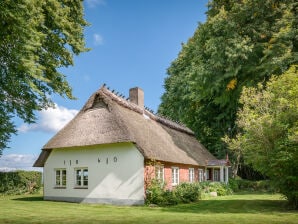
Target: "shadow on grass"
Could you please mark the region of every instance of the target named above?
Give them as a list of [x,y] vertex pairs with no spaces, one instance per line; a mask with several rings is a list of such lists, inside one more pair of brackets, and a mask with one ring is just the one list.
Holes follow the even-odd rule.
[[162,207],[162,211],[170,212],[193,213],[200,213],[204,214],[213,213],[261,213],[284,212],[288,212],[286,207],[287,203],[283,200],[203,200],[196,203],[190,204],[184,204],[171,207]]
[[25,197],[15,198],[11,200],[22,201],[29,201],[27,202],[34,201],[44,201],[42,196],[34,196],[30,197]]

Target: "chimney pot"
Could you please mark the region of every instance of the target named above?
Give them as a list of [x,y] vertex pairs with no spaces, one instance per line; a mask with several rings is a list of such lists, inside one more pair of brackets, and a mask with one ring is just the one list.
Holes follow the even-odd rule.
[[138,87],[134,87],[129,90],[129,96],[130,102],[131,102],[137,105],[143,109],[144,107],[144,93],[142,89]]

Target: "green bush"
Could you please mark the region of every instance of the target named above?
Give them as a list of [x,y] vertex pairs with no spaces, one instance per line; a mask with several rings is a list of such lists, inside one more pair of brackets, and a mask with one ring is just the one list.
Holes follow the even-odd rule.
[[174,191],[167,190],[163,191],[162,195],[162,199],[163,199],[160,204],[161,205],[175,205],[179,203],[179,200],[175,193],[175,191]]
[[235,192],[240,191],[258,191],[269,192],[273,192],[274,190],[272,189],[274,189],[270,181],[268,180],[254,181],[243,179],[230,179],[229,181],[229,185]]
[[149,204],[161,204],[163,200],[164,185],[162,184],[158,181],[154,179],[153,179],[150,184],[151,185],[147,187],[146,192],[146,203]]
[[211,192],[217,192],[218,197],[219,196],[222,196],[229,195],[233,193],[233,191],[230,187],[230,186],[224,183],[218,182],[209,182],[208,181],[200,183],[202,191],[203,192],[206,194],[209,194]]
[[228,186],[229,184],[229,186],[233,192],[238,192],[239,190],[239,185],[237,180],[233,178],[230,178],[229,181]]
[[174,191],[176,196],[180,202],[181,201],[183,203],[188,203],[198,201],[200,196],[200,187],[199,183],[182,183],[176,187]]
[[33,193],[37,191],[41,188],[41,172],[33,171],[16,171],[14,172],[0,172],[0,194],[16,194]]
[[217,195],[220,196],[229,195],[233,193],[233,191],[230,186],[224,183],[214,182],[189,183],[182,183],[174,188],[172,191],[165,189],[165,184],[162,184],[156,180],[152,180],[149,187],[147,187],[146,194],[146,204],[167,205],[174,205],[180,203],[189,203],[197,201],[201,198],[202,194],[208,194],[211,192],[217,192]]
[[146,190],[146,204],[166,205],[174,205],[178,203],[178,198],[177,200],[176,196],[173,191],[165,190],[165,183],[161,183],[160,181],[153,179],[150,184],[150,185]]
[[146,204],[154,204],[163,206],[168,205],[174,205],[180,203],[186,203],[193,202],[198,200],[200,195],[200,188],[198,183],[183,183],[179,185],[174,189],[170,191],[165,189],[165,185],[155,180],[153,180],[148,188],[147,187],[146,194]]

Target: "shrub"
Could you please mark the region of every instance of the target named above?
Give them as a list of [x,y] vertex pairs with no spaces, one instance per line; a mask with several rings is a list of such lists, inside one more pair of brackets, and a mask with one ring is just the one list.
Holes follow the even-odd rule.
[[178,199],[183,203],[187,203],[194,202],[198,200],[199,200],[200,194],[200,187],[199,183],[182,183],[176,187],[174,191]]
[[165,183],[161,183],[161,182],[155,179],[152,179],[149,186],[147,187],[146,192],[146,204],[167,205],[174,205],[178,203],[178,200],[176,196],[173,191],[165,190]]
[[0,172],[0,193],[5,194],[18,194],[29,193],[33,193],[37,191],[41,188],[41,173],[36,171],[16,171],[14,172]]
[[235,179],[231,178],[230,177],[229,182],[228,184],[232,191],[237,192],[239,191],[239,185],[237,180]]
[[270,181],[271,180],[266,180],[254,181],[243,179],[230,179],[229,181],[229,185],[235,192],[240,191],[260,191],[269,192],[273,192],[275,191]]
[[167,205],[174,205],[180,203],[189,203],[197,201],[200,199],[203,193],[209,194],[211,192],[217,192],[217,196],[222,196],[232,194],[233,192],[229,185],[225,184],[226,183],[212,182],[190,183],[182,183],[175,188],[171,191],[169,190],[165,190],[165,184],[162,184],[158,181],[154,179],[147,188],[146,193],[146,204]]
[[179,203],[179,198],[176,196],[175,191],[174,191],[167,190],[163,191],[162,195],[162,199],[163,199],[160,204],[161,205],[175,205]]
[[168,205],[174,205],[180,203],[186,203],[193,202],[198,200],[200,195],[200,188],[198,183],[183,183],[179,185],[174,189],[170,191],[171,190],[165,190],[164,185],[159,182],[155,180],[152,180],[146,191],[146,204],[154,204],[163,206]]
[[158,204],[158,205],[162,203],[163,199],[164,185],[162,184],[158,181],[154,179],[151,181],[149,186],[147,186],[146,193],[146,204]]
[[224,183],[216,182],[203,182],[201,183],[200,183],[202,190],[204,193],[217,192],[218,197],[219,196],[222,196],[229,195],[233,193],[233,191],[230,187],[230,186]]

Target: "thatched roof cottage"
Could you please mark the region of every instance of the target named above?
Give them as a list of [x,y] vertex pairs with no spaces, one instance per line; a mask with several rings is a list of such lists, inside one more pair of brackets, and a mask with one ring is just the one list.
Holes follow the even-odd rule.
[[36,167],[44,167],[44,200],[56,200],[78,202],[124,204],[143,204],[146,185],[153,178],[158,178],[166,182],[169,189],[182,182],[189,182],[209,180],[227,182],[228,178],[228,163],[224,160],[218,160],[201,144],[197,141],[192,131],[186,127],[157,115],[144,108],[144,92],[138,87],[129,90],[129,100],[115,94],[107,88],[103,86],[89,98],[87,102],[77,115],[44,146],[40,155],[34,165]]

